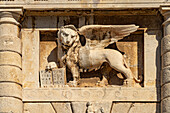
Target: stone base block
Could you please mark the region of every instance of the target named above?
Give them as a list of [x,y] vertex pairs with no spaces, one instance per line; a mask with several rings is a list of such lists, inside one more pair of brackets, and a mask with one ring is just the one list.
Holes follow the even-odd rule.
[[[24,113],[57,113],[59,112],[55,112],[55,111],[51,103],[25,103],[24,106]],[[64,111],[63,113],[65,113]]]
[[72,111],[70,103],[52,103],[53,107],[55,110],[56,111],[58,112],[56,113],[72,113]]
[[17,66],[17,67],[21,68],[21,57],[18,53],[12,52],[0,52],[0,65],[10,65]]
[[86,106],[87,102],[72,102],[71,105],[72,103],[73,112],[76,113],[86,113],[87,106],[86,108]]
[[170,97],[163,99],[161,103],[161,113],[170,113]]
[[1,39],[0,42],[0,50],[7,51],[5,50],[10,51],[14,51],[21,54],[21,39],[20,38],[6,35],[5,36],[1,36],[0,39]]
[[22,89],[20,85],[15,83],[4,82],[0,82],[0,97],[13,97],[17,98],[22,99]]
[[170,60],[169,55],[170,57],[170,52],[165,52],[167,53],[163,54],[162,59],[162,68],[167,67],[165,66],[170,66]]
[[167,97],[170,97],[170,83],[166,83],[168,84],[163,85],[161,89],[161,99],[163,99]]
[[0,113],[23,113],[23,104],[21,100],[15,98],[9,97],[0,97]]
[[161,55],[162,55],[168,51],[170,51],[170,35],[166,35],[168,36],[163,37],[161,41],[161,46],[162,44],[161,51]]
[[162,85],[169,82],[170,80],[170,66],[167,67],[162,69],[162,74],[161,81],[161,85]]
[[157,103],[113,103],[112,109],[111,113],[159,113],[159,106],[157,106]]
[[21,77],[21,69],[17,68],[19,67],[9,66],[0,66],[0,81],[6,81],[15,82],[21,84],[22,84]]

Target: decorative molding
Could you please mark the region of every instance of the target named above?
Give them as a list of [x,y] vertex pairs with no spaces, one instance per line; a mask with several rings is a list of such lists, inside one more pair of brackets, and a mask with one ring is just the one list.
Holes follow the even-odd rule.
[[43,102],[52,101],[50,102],[59,101],[97,101],[95,100],[102,101],[129,101],[144,102],[159,102],[160,100],[159,93],[156,92],[160,90],[153,87],[147,88],[143,88],[125,87],[119,87],[101,88],[69,88],[63,87],[65,88],[53,88],[47,89],[43,88],[35,89],[23,89],[23,101],[26,102]]

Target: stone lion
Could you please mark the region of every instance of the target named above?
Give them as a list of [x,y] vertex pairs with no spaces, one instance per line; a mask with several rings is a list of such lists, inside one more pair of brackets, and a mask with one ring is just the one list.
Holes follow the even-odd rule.
[[[132,25],[87,25],[82,27],[78,30],[72,25],[68,25],[61,27],[61,28],[58,33],[58,37],[57,42],[58,40],[58,59],[60,66],[61,67],[65,67],[67,66],[70,70],[72,74],[73,78],[73,81],[71,81],[72,85],[75,86],[77,85],[77,82],[80,76],[80,70],[86,70],[91,71],[95,69],[99,69],[104,62],[107,62],[110,66],[110,67],[123,74],[126,81],[132,81],[134,78],[136,82],[141,82],[141,80],[135,79],[130,69],[126,63],[123,56],[119,51],[112,49],[105,49],[108,45],[114,43],[119,40],[124,38],[124,37],[137,30],[138,26]],[[80,36],[78,35],[82,35],[86,38],[86,42],[84,46],[80,43]],[[102,81],[106,81],[106,77],[104,75]]]

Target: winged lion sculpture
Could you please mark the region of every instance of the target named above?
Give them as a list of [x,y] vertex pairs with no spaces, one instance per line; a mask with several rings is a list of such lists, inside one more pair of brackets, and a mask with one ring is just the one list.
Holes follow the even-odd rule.
[[[57,38],[58,44],[58,59],[60,66],[61,67],[65,67],[67,66],[70,70],[72,74],[73,78],[73,81],[71,81],[72,85],[75,86],[77,85],[77,82],[80,76],[80,70],[86,70],[88,69],[90,71],[95,69],[99,69],[104,62],[107,62],[110,66],[110,67],[123,74],[126,79],[126,81],[132,81],[133,79],[137,82],[141,82],[141,80],[135,78],[132,73],[130,69],[126,63],[123,56],[119,51],[112,49],[104,49],[110,44],[112,44],[125,37],[126,36],[130,35],[130,33],[134,32],[137,30],[138,26],[132,25],[86,25],[80,28],[81,29],[76,29],[74,25],[68,25],[61,27],[61,28],[58,33],[58,40]],[[78,35],[82,35],[85,37],[86,41],[85,45],[83,46],[80,41],[80,36]],[[106,79],[104,76],[102,80]]]

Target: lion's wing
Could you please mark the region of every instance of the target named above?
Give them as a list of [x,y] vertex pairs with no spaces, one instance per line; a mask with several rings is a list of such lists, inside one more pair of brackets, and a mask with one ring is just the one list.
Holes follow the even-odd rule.
[[85,36],[86,40],[86,44],[85,46],[90,49],[97,48],[104,48],[108,46],[108,45],[116,42],[121,39],[122,39],[126,36],[130,35],[130,33],[135,32],[137,30],[138,26],[134,25],[88,25],[81,27],[79,30],[79,34]]

